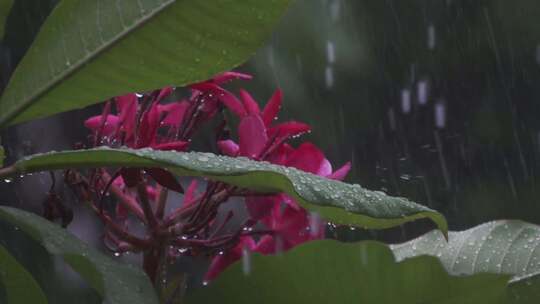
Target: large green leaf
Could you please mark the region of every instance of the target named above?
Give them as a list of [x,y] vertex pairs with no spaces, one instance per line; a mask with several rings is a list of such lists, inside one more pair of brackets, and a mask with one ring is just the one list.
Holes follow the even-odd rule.
[[297,247],[281,256],[262,256],[257,254],[252,257],[250,271],[246,276],[242,263],[237,263],[229,268],[207,287],[199,289],[188,297],[188,303],[233,303],[237,304],[252,303],[309,303],[314,304],[338,303],[342,304],[355,303],[476,303],[500,303],[504,298],[508,275],[482,274],[467,277],[449,276],[436,258],[426,256],[409,259],[397,264],[391,251],[386,245],[370,241],[352,244],[340,243],[336,241],[325,240],[311,242]]
[[0,102],[0,127],[89,105],[114,96],[130,92],[145,91],[169,85],[179,86],[206,79],[219,72],[230,69],[242,63],[260,46],[288,5],[289,0],[261,1],[257,0],[129,0],[72,0],[60,2],[46,21],[31,47],[17,68]]
[[21,265],[18,262],[4,247],[0,245],[0,285],[3,285],[7,303],[11,304],[22,303],[46,304],[47,300],[45,295],[38,284],[27,270]]
[[139,303],[143,304],[158,303],[153,287],[146,275],[139,269],[131,265],[121,264],[94,250],[63,229],[34,214],[8,207],[0,207],[0,219],[10,223],[29,235],[35,240],[40,243],[52,254],[60,256],[94,288],[104,299],[105,303]]
[[449,273],[457,275],[468,275],[485,272],[509,274],[513,276],[510,286],[510,291],[514,295],[513,300],[519,303],[538,303],[540,299],[540,227],[535,225],[515,220],[501,220],[484,224],[465,231],[449,233],[449,242],[445,240],[439,232],[433,231],[411,241],[402,244],[391,246],[398,260],[401,260],[420,255],[428,255],[438,257]]
[[319,212],[322,217],[336,223],[357,225],[369,228],[387,228],[417,219],[426,218],[432,219],[444,234],[447,230],[447,223],[441,214],[422,205],[416,204],[404,198],[387,196],[384,192],[367,190],[358,185],[352,185],[318,176],[292,168],[247,159],[242,157],[234,158],[206,153],[193,152],[185,153],[169,151],[159,151],[146,148],[137,150],[127,149],[95,148],[97,149],[58,152],[39,154],[23,159],[12,166],[0,171],[0,176],[8,174],[14,175],[37,171],[75,167],[95,167],[110,166],[133,167],[162,167],[182,176],[201,176],[261,192],[285,192],[292,196],[305,208]]
[[5,25],[7,17],[8,16],[10,11],[13,4],[13,0],[0,0],[0,41],[2,41],[4,34]]

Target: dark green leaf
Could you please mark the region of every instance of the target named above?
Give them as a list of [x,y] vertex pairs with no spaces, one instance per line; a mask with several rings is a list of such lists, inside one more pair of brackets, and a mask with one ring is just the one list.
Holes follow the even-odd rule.
[[9,13],[13,4],[13,0],[0,0],[0,41],[2,41],[4,34],[6,20]]
[[162,167],[182,176],[201,176],[261,192],[285,192],[292,196],[306,209],[317,211],[324,218],[335,223],[356,225],[369,228],[387,228],[421,218],[428,218],[434,221],[444,234],[447,230],[447,225],[443,216],[435,211],[403,198],[387,196],[384,192],[366,190],[359,186],[328,179],[295,169],[247,159],[242,157],[236,158],[215,155],[210,153],[161,151],[146,149],[133,150],[127,149],[95,148],[97,149],[46,153],[28,157],[18,162],[12,167],[4,170],[16,174],[28,172],[75,167],[98,167],[109,166],[132,167]]
[[0,146],[0,167],[2,167],[5,159],[5,151],[3,147],[4,146]]
[[0,282],[3,286],[6,294],[6,301],[10,304],[25,303],[46,304],[47,300],[41,288],[28,271],[21,265],[18,262],[4,247],[0,245]]
[[439,232],[433,231],[416,239],[403,244],[392,246],[396,257],[400,260],[419,255],[431,255],[439,258],[449,273],[457,275],[469,275],[479,273],[498,273],[514,275],[510,285],[512,300],[518,303],[526,303],[526,299],[534,299],[534,303],[540,302],[540,226],[514,220],[501,220],[484,224],[465,231],[449,233],[449,242],[446,242]]
[[46,21],[32,46],[17,68],[0,102],[0,127],[90,105],[114,96],[137,91],[145,91],[169,85],[179,86],[206,79],[217,73],[230,69],[242,63],[254,53],[271,31],[272,27],[287,8],[289,0],[262,1],[258,0],[136,0],[105,1],[101,0],[74,0],[60,2]]
[[133,266],[121,264],[94,250],[63,229],[34,214],[8,207],[0,207],[0,219],[10,223],[25,232],[42,245],[52,254],[60,256],[94,288],[104,299],[105,303],[145,303],[159,303],[148,277],[139,269]]
[[426,256],[409,259],[397,264],[391,251],[386,245],[372,241],[350,244],[327,240],[307,243],[297,247],[281,256],[262,256],[257,254],[252,257],[251,271],[248,275],[244,275],[241,263],[237,263],[228,269],[206,288],[201,288],[188,297],[188,303],[233,303],[237,304],[252,303],[306,303],[317,304],[337,303],[341,304],[376,303],[491,303],[499,303],[504,297],[508,275],[480,274],[466,277],[450,276],[444,269],[436,258]]

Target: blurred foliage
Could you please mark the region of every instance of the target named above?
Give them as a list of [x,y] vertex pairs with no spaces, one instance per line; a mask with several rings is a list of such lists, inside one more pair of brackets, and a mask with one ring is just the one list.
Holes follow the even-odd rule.
[[[402,195],[441,211],[447,215],[452,229],[462,229],[491,219],[514,218],[540,223],[540,206],[536,192],[539,147],[540,107],[537,100],[540,96],[540,28],[535,19],[540,13],[540,3],[532,0],[507,1],[503,0],[485,1],[450,0],[373,1],[331,0],[312,1],[300,0],[292,8],[266,48],[262,49],[246,68],[257,77],[250,87],[263,101],[277,85],[284,90],[285,110],[289,116],[313,124],[311,139],[325,150],[336,165],[352,159],[354,167],[349,179],[373,189],[382,189],[393,195]],[[418,103],[418,83],[424,80],[428,83],[429,98],[424,106]],[[411,113],[404,113],[400,102],[403,89],[411,91]],[[436,104],[445,108],[446,122],[444,128],[435,125]],[[333,86],[326,85],[326,69],[333,71]],[[335,61],[329,62],[328,43],[333,44]],[[429,48],[430,30],[433,34],[434,48]]]

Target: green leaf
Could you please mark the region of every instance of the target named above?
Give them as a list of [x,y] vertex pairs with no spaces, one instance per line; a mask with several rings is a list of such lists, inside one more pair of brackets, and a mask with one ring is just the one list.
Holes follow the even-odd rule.
[[47,298],[38,284],[27,270],[21,265],[18,262],[1,244],[0,247],[0,282],[3,286],[6,294],[6,302],[12,304],[23,303],[47,304]]
[[308,303],[315,304],[338,303],[342,304],[373,303],[499,303],[504,297],[508,275],[482,274],[467,277],[449,276],[436,258],[427,256],[412,258],[397,264],[391,251],[386,245],[370,241],[350,244],[327,240],[312,242],[296,247],[281,256],[263,256],[256,254],[252,256],[250,273],[244,276],[242,263],[236,263],[229,268],[207,287],[197,290],[187,298],[187,303],[233,303],[237,304],[252,303]]
[[0,41],[2,41],[3,40],[5,27],[6,21],[9,14],[11,10],[11,8],[13,4],[13,0],[0,0]]
[[449,273],[457,275],[469,275],[479,273],[498,273],[514,275],[509,287],[513,298],[508,302],[527,303],[526,299],[534,299],[536,304],[540,299],[540,226],[535,225],[515,220],[501,220],[483,224],[468,230],[449,233],[449,242],[445,241],[440,233],[436,231],[430,232],[418,238],[402,244],[391,246],[397,258],[401,260],[420,255],[428,255],[438,257]]
[[5,159],[5,151],[3,147],[4,146],[0,146],[0,167],[2,167]]
[[201,176],[261,192],[268,193],[284,192],[292,196],[306,209],[316,211],[324,218],[335,223],[356,225],[368,228],[387,228],[422,218],[430,218],[444,234],[448,230],[445,218],[439,213],[426,207],[412,202],[404,198],[387,196],[384,192],[367,190],[358,185],[353,185],[321,177],[292,168],[275,165],[267,162],[260,162],[241,157],[235,158],[208,153],[192,152],[187,153],[147,149],[113,149],[105,147],[86,150],[69,151],[38,154],[21,160],[12,167],[6,168],[4,172],[14,175],[37,171],[78,167],[102,167],[106,166],[129,167],[163,167],[181,176]]
[[111,97],[131,92],[146,91],[169,85],[180,86],[207,79],[213,75],[239,65],[249,58],[269,35],[273,26],[288,6],[289,0],[262,1],[258,0],[136,0],[118,0],[114,1],[92,0],[72,0],[60,2],[46,21],[31,47],[17,68],[0,102],[0,126],[5,126],[93,104]]
[[49,253],[60,256],[94,288],[104,299],[105,303],[139,303],[143,304],[158,303],[153,287],[146,275],[139,269],[131,265],[121,264],[94,250],[63,229],[34,214],[8,207],[0,207],[0,219],[10,223],[16,226],[45,247]]

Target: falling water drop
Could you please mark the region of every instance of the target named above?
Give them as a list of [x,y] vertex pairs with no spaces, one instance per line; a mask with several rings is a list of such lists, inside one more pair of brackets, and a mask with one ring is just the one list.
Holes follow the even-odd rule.
[[249,275],[251,272],[251,256],[250,252],[248,248],[243,248],[242,253],[242,266],[243,274],[245,275]]
[[309,223],[309,230],[311,235],[314,236],[318,235],[320,232],[320,225],[321,221],[320,216],[317,212],[310,212]]
[[446,124],[446,110],[445,106],[442,102],[438,102],[435,106],[434,111],[435,121],[436,127],[440,128],[444,128]]
[[410,112],[411,110],[411,97],[410,90],[408,89],[403,89],[401,92],[401,102],[402,112],[406,114]]
[[327,41],[327,59],[329,63],[334,63],[335,61],[335,49],[334,44],[331,40]]
[[427,80],[420,80],[417,84],[417,94],[418,102],[420,105],[424,105],[427,103],[428,99],[428,84]]
[[428,26],[427,33],[427,45],[430,50],[432,50],[435,48],[436,44],[436,32],[435,28],[433,24],[432,24]]
[[334,84],[334,78],[333,69],[331,66],[327,66],[325,70],[325,81],[327,88],[332,88]]

